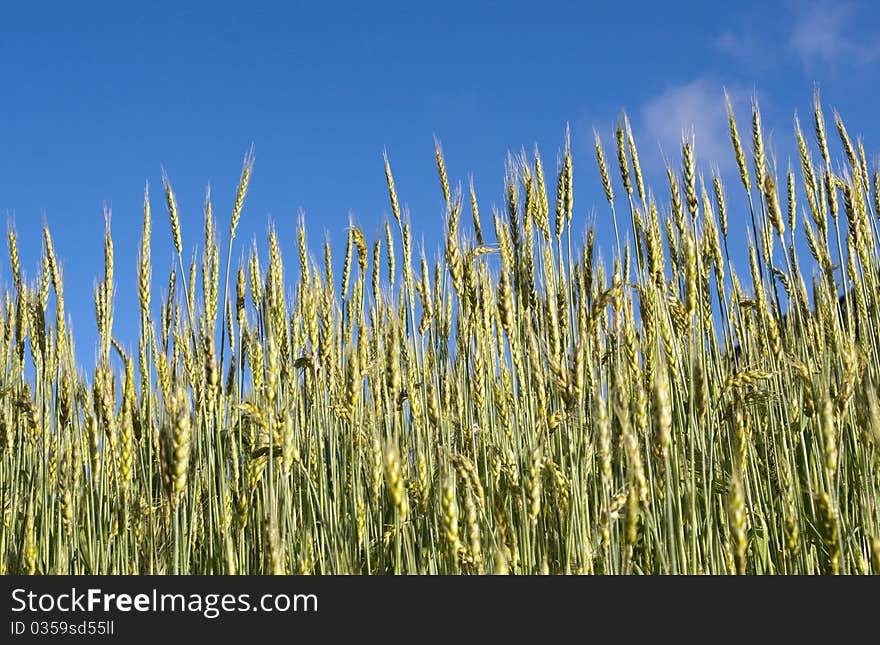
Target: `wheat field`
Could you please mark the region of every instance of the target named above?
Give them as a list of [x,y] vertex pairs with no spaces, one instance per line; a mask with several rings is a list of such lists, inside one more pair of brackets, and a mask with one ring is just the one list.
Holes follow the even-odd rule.
[[[187,267],[175,191],[163,173],[163,231],[169,222],[177,264],[170,275],[154,275],[150,257],[156,216],[147,191],[137,275],[118,277],[120,285],[136,282],[141,304],[137,339],[114,337],[114,250],[108,218],[104,274],[93,293],[99,337],[96,365],[77,366],[62,280],[62,265],[45,226],[36,281],[25,282],[14,228],[7,233],[12,274],[0,314],[0,574],[880,574],[880,173],[869,170],[862,140],[853,140],[836,114],[827,123],[817,94],[809,125],[794,120],[799,156],[781,172],[766,147],[758,104],[742,131],[728,102],[731,142],[740,180],[735,187],[697,169],[692,140],[684,137],[679,162],[666,167],[667,184],[647,189],[629,121],[622,117],[610,146],[595,138],[595,162],[605,195],[578,193],[578,203],[596,206],[615,228],[604,264],[593,231],[575,211],[572,152],[567,140],[551,176],[537,150],[508,157],[502,212],[482,209],[473,185],[451,186],[439,141],[434,159],[446,212],[442,249],[415,248],[408,213],[401,208],[388,155],[384,162],[392,217],[373,241],[352,223],[344,244],[311,256],[303,221],[287,266],[275,230],[268,232],[268,258],[235,239],[255,159],[247,155],[227,229],[205,202],[203,250]],[[748,247],[748,274],[730,260],[729,222],[758,232]]]

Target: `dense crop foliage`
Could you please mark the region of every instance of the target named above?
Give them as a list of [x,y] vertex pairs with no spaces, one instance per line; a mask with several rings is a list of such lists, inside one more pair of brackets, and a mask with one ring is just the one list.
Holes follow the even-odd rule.
[[[253,249],[241,267],[230,264],[254,159],[247,156],[224,244],[207,201],[202,256],[188,266],[172,184],[162,185],[178,264],[156,292],[150,257],[153,214],[146,194],[137,284],[142,308],[135,356],[113,334],[114,249],[108,221],[104,276],[93,292],[101,347],[93,370],[78,372],[65,311],[61,269],[47,228],[37,280],[24,282],[14,229],[8,232],[13,281],[0,316],[0,573],[880,573],[880,177],[838,118],[829,133],[817,97],[814,124],[816,158],[797,123],[798,171],[778,169],[765,148],[759,109],[753,105],[750,142],[743,141],[730,110],[731,138],[744,193],[727,204],[721,178],[698,173],[691,141],[684,139],[680,167],[667,167],[668,185],[648,193],[628,120],[621,120],[610,159],[596,137],[598,169],[616,235],[610,266],[605,266],[574,207],[572,154],[567,144],[551,177],[537,152],[509,158],[503,213],[481,210],[473,185],[463,192],[450,185],[439,143],[435,155],[447,217],[441,259],[413,247],[410,223],[401,209],[387,157],[384,163],[393,217],[372,243],[352,224],[344,247],[325,246],[321,262],[311,258],[301,223],[296,267],[284,266],[281,241],[270,231],[267,259]],[[747,273],[737,273],[727,251],[730,225],[756,231]],[[812,260],[804,263],[796,251],[805,238]]]

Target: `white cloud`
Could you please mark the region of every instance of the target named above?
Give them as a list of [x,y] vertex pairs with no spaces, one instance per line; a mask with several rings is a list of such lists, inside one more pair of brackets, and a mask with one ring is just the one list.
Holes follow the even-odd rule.
[[752,16],[744,16],[731,28],[718,34],[707,43],[712,49],[731,58],[751,74],[768,70],[785,61],[798,60],[808,74],[820,71],[825,74],[844,70],[849,67],[874,63],[880,61],[880,32],[871,29],[872,21],[866,19],[863,9],[866,3],[859,0],[788,0],[780,11],[769,9],[762,14],[769,26],[756,25]]
[[[644,134],[645,142],[651,145],[657,144],[665,157],[674,164],[679,163],[683,133],[694,134],[694,148],[698,162],[711,163],[722,170],[735,167],[735,158],[730,140],[723,84],[715,79],[708,77],[702,77],[687,83],[671,86],[645,102],[642,107],[640,120]],[[738,89],[727,87],[734,107],[747,95]]]
[[806,68],[815,65],[827,65],[836,66],[856,63],[863,64],[876,60],[880,54],[880,45],[874,36],[868,37],[863,33],[859,33],[858,10],[853,3],[832,2],[828,0],[819,0],[812,2],[798,2],[790,4],[793,22],[787,45],[800,59]]

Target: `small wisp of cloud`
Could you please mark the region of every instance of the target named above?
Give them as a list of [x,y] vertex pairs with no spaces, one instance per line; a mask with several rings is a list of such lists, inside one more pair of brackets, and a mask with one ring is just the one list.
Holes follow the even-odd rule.
[[867,3],[858,1],[820,0],[789,0],[777,12],[769,11],[770,18],[766,24],[756,24],[752,16],[743,16],[734,24],[707,41],[711,49],[733,60],[750,73],[765,72],[791,62],[799,63],[806,75],[838,73],[856,66],[868,65],[880,61],[880,34],[871,27],[872,21],[866,19]]
[[[702,77],[689,82],[670,86],[644,103],[641,109],[641,122],[646,143],[659,146],[660,156],[677,164],[683,136],[693,134],[696,159],[712,159],[720,170],[727,170],[735,167],[736,162],[730,142],[727,116],[724,99],[724,86],[716,78]],[[744,101],[747,94],[738,87],[727,87],[733,105]]]
[[852,3],[819,0],[812,2],[791,3],[793,23],[788,42],[789,48],[798,56],[806,68],[815,65],[829,65],[833,66],[870,63],[880,57],[880,43],[874,38],[858,31],[859,7]]

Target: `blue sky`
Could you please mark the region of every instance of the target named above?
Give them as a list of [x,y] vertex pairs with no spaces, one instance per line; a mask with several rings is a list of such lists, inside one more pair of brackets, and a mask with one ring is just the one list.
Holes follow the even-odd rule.
[[[869,158],[875,162],[880,133],[874,117],[880,58],[880,9],[868,2],[740,2],[733,9],[710,3],[380,3],[188,3],[93,3],[4,3],[0,8],[0,146],[0,216],[15,222],[28,278],[37,275],[43,217],[49,224],[64,271],[67,303],[84,368],[93,360],[96,335],[91,286],[102,274],[103,204],[112,207],[117,289],[115,334],[129,348],[136,342],[135,274],[144,184],[150,182],[154,217],[154,286],[162,289],[171,261],[167,214],[161,194],[160,169],[164,164],[178,197],[186,249],[202,245],[204,188],[210,182],[219,229],[225,232],[244,153],[255,145],[256,165],[236,244],[236,258],[255,235],[263,248],[268,221],[275,222],[289,267],[294,267],[296,211],[304,209],[312,249],[317,256],[326,230],[341,253],[349,212],[371,237],[389,212],[382,162],[382,148],[388,149],[401,201],[409,206],[416,238],[437,246],[444,207],[433,163],[433,135],[441,139],[453,184],[473,174],[484,213],[501,204],[505,154],[538,145],[551,174],[569,122],[575,157],[575,225],[583,229],[594,218],[606,257],[614,243],[591,149],[594,126],[610,145],[615,122],[624,108],[632,121],[645,169],[657,195],[665,197],[661,150],[677,161],[682,128],[694,127],[698,161],[707,173],[711,161],[728,177],[728,194],[739,190],[727,134],[722,89],[728,88],[746,130],[750,98],[757,92],[767,133],[783,169],[792,150],[792,118],[796,109],[808,123],[814,83],[819,83],[828,116],[837,107],[853,135],[864,134]],[[0,280],[7,287],[12,281],[4,252]]]

